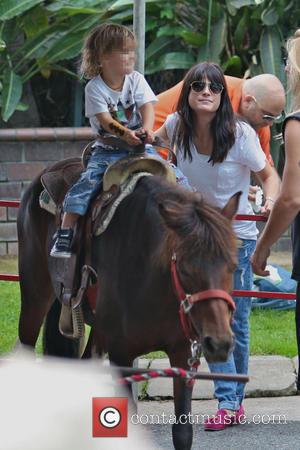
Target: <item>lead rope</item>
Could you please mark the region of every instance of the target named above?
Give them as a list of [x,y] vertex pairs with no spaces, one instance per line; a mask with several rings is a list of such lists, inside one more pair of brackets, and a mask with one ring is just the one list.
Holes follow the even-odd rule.
[[[201,345],[199,341],[195,340],[190,340],[191,344],[191,356],[188,360],[188,364],[190,368],[190,372],[195,375],[200,365],[201,347]],[[195,377],[194,379],[193,375],[191,377],[187,379],[186,384],[187,386],[191,388],[193,387],[195,382]]]

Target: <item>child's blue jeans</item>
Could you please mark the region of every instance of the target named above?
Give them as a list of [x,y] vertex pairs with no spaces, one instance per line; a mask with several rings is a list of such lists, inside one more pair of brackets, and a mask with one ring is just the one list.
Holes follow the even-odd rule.
[[[89,159],[86,169],[82,172],[80,177],[76,183],[71,188],[66,195],[63,206],[63,211],[80,215],[85,215],[91,200],[99,191],[102,181],[104,172],[110,164],[120,159],[129,155],[129,151],[108,151],[99,146],[98,148],[96,145]],[[192,191],[187,179],[176,166],[172,165],[176,175],[177,183]],[[161,159],[160,155],[156,151],[151,145],[146,145],[146,152],[151,155],[154,155]]]

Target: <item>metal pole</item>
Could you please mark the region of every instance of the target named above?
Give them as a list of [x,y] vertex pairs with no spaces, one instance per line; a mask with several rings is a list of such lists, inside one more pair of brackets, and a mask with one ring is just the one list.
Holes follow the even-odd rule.
[[[143,74],[144,74],[145,45],[145,0],[134,0],[133,17],[133,29],[137,40],[136,65],[135,63],[136,70]],[[137,384],[133,384],[132,389],[133,399],[137,406],[138,398],[138,388]],[[138,367],[138,357],[133,362],[133,367],[136,368]]]
[[136,38],[138,44],[137,49],[136,70],[143,74],[144,74],[145,47],[145,0],[134,0],[133,21],[133,27]]

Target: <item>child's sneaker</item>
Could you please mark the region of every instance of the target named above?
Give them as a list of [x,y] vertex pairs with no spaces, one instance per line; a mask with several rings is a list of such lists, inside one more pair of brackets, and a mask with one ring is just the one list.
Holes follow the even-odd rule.
[[70,258],[72,254],[71,249],[72,240],[73,236],[73,229],[69,228],[67,229],[59,229],[56,234],[56,239],[50,253],[50,256],[58,258]]

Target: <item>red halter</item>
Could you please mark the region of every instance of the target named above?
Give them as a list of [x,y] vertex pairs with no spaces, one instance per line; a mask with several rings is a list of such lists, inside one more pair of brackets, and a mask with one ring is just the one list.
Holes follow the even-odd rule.
[[221,299],[227,302],[232,311],[236,310],[235,309],[235,304],[231,296],[225,291],[221,289],[208,289],[203,291],[199,291],[193,294],[186,294],[180,282],[178,275],[176,264],[176,254],[174,253],[171,260],[171,272],[173,288],[180,303],[180,308],[179,312],[181,324],[185,335],[188,339],[192,339],[193,329],[193,324],[192,317],[190,312],[195,303],[211,299]]

